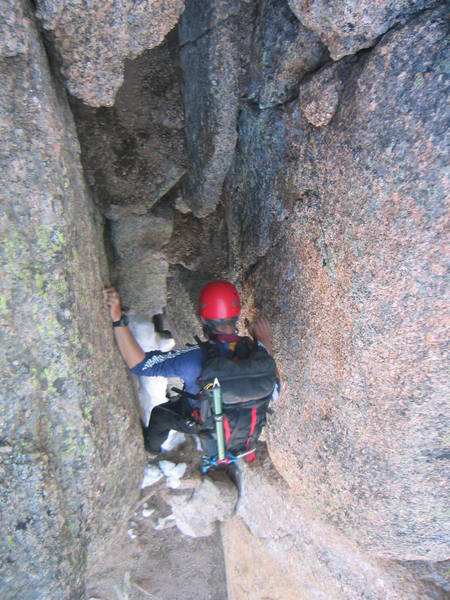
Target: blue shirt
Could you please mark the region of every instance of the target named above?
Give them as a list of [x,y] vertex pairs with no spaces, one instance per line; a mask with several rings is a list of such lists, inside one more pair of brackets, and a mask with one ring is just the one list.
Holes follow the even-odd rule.
[[[130,370],[135,374],[139,376],[150,376],[177,377],[183,380],[185,390],[191,394],[198,394],[201,389],[198,379],[199,379],[205,359],[205,355],[200,346],[196,345],[186,349],[163,352],[158,350],[147,352],[144,359]],[[217,346],[221,355],[226,356],[230,351],[230,344],[226,342],[219,342]],[[275,400],[279,392],[279,383],[278,380],[272,398]],[[259,344],[261,348],[265,349],[263,345]]]

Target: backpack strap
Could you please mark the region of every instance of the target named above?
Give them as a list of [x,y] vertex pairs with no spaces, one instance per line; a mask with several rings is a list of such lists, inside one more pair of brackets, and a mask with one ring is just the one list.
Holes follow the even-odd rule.
[[257,423],[257,409],[255,405],[251,410],[251,424],[250,428],[249,435],[246,441],[246,447],[248,448],[250,445],[251,439],[255,431]]

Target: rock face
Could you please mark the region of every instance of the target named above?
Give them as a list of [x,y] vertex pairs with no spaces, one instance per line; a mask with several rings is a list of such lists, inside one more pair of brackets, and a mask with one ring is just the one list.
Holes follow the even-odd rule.
[[436,4],[434,0],[384,0],[375,2],[367,1],[351,1],[343,3],[338,0],[312,0],[289,0],[290,7],[299,20],[309,29],[317,33],[328,48],[333,59],[337,60],[346,55],[353,54],[364,48],[371,47],[379,36],[385,33],[397,23],[410,16]]
[[[195,216],[203,217],[214,211],[219,200],[224,179],[232,160],[236,141],[236,128],[238,109],[240,50],[248,44],[245,34],[246,8],[239,0],[215,1],[205,3],[200,0],[190,2],[180,22],[180,52],[181,64],[184,74],[184,93],[187,149],[191,165],[184,182],[185,199]],[[233,35],[236,30],[240,32],[239,36]],[[236,27],[229,26],[232,21]]]
[[106,219],[106,231],[112,244],[112,258],[111,281],[119,287],[124,305],[149,319],[166,305],[167,297],[167,280],[169,264],[165,249],[171,237],[174,220],[172,206],[177,195],[178,182],[185,172],[187,161],[184,139],[184,121],[178,50],[178,38],[175,31],[158,47],[144,53],[138,58],[126,63],[124,85],[119,89],[114,107],[96,109],[72,99],[72,105],[82,148],[83,165],[97,205]]
[[124,84],[118,91],[114,107],[95,109],[75,100],[72,104],[82,149],[83,163],[88,180],[95,193],[95,199],[104,214],[110,219],[117,220],[129,215],[144,214],[171,189],[175,186],[185,172],[187,161],[184,140],[184,126],[183,103],[180,87],[180,74],[177,38],[176,32],[160,46],[145,53],[137,59],[126,63]]
[[248,91],[248,98],[258,103],[259,108],[263,109],[276,104],[282,104],[298,95],[298,83],[305,74],[317,68],[327,57],[327,52],[318,35],[303,26],[291,11],[286,0],[264,0],[258,4],[255,33],[252,42],[251,57],[251,71],[252,75]]
[[1,349],[0,458],[2,535],[0,542],[0,597],[32,599],[39,597],[59,599],[83,596],[83,579],[87,563],[104,545],[110,533],[135,498],[143,469],[143,451],[133,393],[126,379],[124,368],[115,351],[109,320],[103,301],[99,259],[93,223],[93,209],[83,180],[74,125],[63,89],[51,79],[44,48],[38,37],[28,3],[6,6],[1,10],[5,23],[18,25],[18,38],[2,37],[0,44],[0,125],[3,139],[0,166],[2,181],[1,244],[0,343]]
[[168,499],[176,525],[184,535],[195,538],[213,535],[217,529],[217,524],[230,518],[234,511],[237,499],[237,489],[227,476],[217,479],[218,473],[215,480],[204,478],[201,485],[191,494],[190,499],[180,495],[174,495]]
[[[278,469],[315,510],[370,553],[389,558],[436,561],[448,555],[448,534],[445,513],[448,502],[448,473],[444,468],[449,445],[444,400],[448,395],[443,368],[445,357],[445,236],[448,220],[444,205],[450,187],[445,173],[446,153],[444,133],[448,128],[445,100],[449,89],[445,73],[447,21],[445,8],[424,13],[401,28],[388,33],[370,53],[359,58],[349,70],[345,81],[320,71],[304,84],[308,88],[282,115],[284,131],[288,134],[284,155],[272,171],[279,174],[288,152],[299,154],[285,171],[285,184],[297,201],[283,226],[283,238],[270,247],[249,280],[249,293],[270,316],[275,324],[277,356],[283,380],[282,400],[269,427],[269,451]],[[305,98],[318,80],[317,90],[323,89],[324,79],[339,94],[338,108],[324,106],[320,123],[314,121]],[[251,220],[246,220],[239,253],[253,258],[255,243],[266,226],[266,211],[259,220],[254,207]],[[278,178],[272,178],[271,198],[279,201],[271,209],[275,214],[287,205]],[[256,188],[240,186],[239,202],[249,193],[264,198],[264,176]],[[259,171],[248,150],[245,157],[255,174]]]
[[[72,3],[36,2],[50,58],[58,57],[71,93],[93,105],[116,103],[110,108],[94,108],[71,98],[83,152],[83,163],[95,202],[93,208],[81,174],[78,147],[63,87],[51,78],[28,3],[7,3],[2,15],[0,120],[4,153],[0,161],[5,198],[0,224],[4,243],[1,248],[0,342],[4,379],[0,424],[0,469],[7,486],[2,493],[1,597],[83,597],[83,573],[93,573],[91,558],[133,500],[141,476],[142,454],[137,415],[122,364],[112,352],[113,342],[101,292],[103,283],[118,283],[126,306],[149,317],[167,303],[166,316],[179,344],[191,340],[201,327],[195,316],[199,286],[212,277],[228,277],[243,287],[244,317],[261,308],[271,319],[283,391],[265,428],[269,455],[241,473],[242,492],[236,516],[223,528],[230,598],[417,598],[443,598],[448,589],[448,428],[446,418],[446,265],[448,129],[448,16],[445,4],[419,1],[345,3],[287,0],[189,0],[179,26],[163,43],[126,64],[124,85],[120,88],[122,61],[158,41],[182,11],[182,2],[123,2],[79,9]],[[161,528],[176,523],[189,536],[213,532],[199,517],[208,503],[212,522],[227,517],[235,496],[195,484],[196,492],[183,488],[171,490],[173,515],[161,512]],[[94,243],[103,225],[112,267],[109,272]],[[185,85],[180,85],[178,43]]]
[[168,273],[169,264],[163,248],[169,242],[173,228],[173,216],[170,208],[162,208],[152,213],[127,217],[117,221],[112,221],[111,226],[112,239],[116,256],[115,268],[116,273],[113,279],[119,283],[121,298],[124,306],[148,318],[161,311],[166,302],[167,292],[166,281]]
[[243,600],[250,597],[256,600],[268,598],[272,600],[325,599],[355,599],[363,597],[372,600],[383,598],[399,598],[411,600],[425,597],[425,587],[420,583],[415,583],[412,576],[406,569],[394,564],[378,564],[362,553],[352,541],[339,534],[334,528],[326,525],[314,514],[301,497],[297,496],[276,471],[263,448],[259,448],[257,462],[250,467],[244,466],[241,471],[241,493],[235,516],[221,527],[224,540],[228,593],[229,600]]
[[37,14],[42,26],[49,34],[54,49],[61,65],[61,71],[66,81],[66,85],[71,94],[92,106],[111,106],[114,102],[115,95],[123,80],[123,63],[126,58],[135,58],[145,50],[160,44],[166,35],[176,24],[184,8],[184,0],[141,0],[137,2],[130,0],[108,0],[98,3],[81,4],[70,0],[37,0]]

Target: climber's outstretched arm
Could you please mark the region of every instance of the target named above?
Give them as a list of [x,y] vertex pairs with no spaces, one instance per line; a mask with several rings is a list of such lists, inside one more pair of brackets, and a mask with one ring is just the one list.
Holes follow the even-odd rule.
[[[144,360],[145,354],[136,341],[127,326],[123,326],[121,327],[115,327],[114,330],[115,338],[119,348],[119,350],[125,362],[130,369],[132,368]],[[110,309],[111,318],[113,322],[121,320],[122,312],[119,292],[114,288],[107,288],[104,293],[108,305]]]

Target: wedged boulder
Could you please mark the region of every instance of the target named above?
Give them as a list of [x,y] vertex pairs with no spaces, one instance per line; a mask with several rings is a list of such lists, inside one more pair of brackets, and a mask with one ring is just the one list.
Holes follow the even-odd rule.
[[[0,216],[1,249],[0,334],[1,391],[0,396],[0,473],[1,485],[0,597],[28,600],[38,598],[83,598],[84,576],[91,557],[106,548],[109,536],[136,499],[144,465],[142,442],[133,392],[114,344],[109,317],[103,300],[99,258],[94,237],[93,211],[82,175],[75,129],[63,88],[51,81],[45,50],[36,32],[28,1],[14,7],[16,16],[21,8],[21,40],[13,55],[10,40],[0,39],[0,123],[2,143],[0,162],[2,209]],[[3,9],[3,17],[15,19],[10,5]]]
[[257,462],[250,466],[242,464],[240,476],[241,480],[241,492],[235,516],[223,524],[221,529],[226,567],[229,600],[239,600],[250,597],[256,600],[272,599],[277,600],[305,598],[356,599],[363,597],[372,600],[401,597],[410,600],[426,597],[424,584],[415,581],[407,570],[396,565],[378,564],[360,551],[352,541],[347,539],[332,527],[323,523],[305,501],[294,493],[280,476],[260,445],[257,454]]
[[123,84],[119,90],[113,107],[95,109],[73,99],[72,104],[82,151],[83,164],[88,181],[95,192],[95,200],[105,214],[112,219],[146,212],[179,182],[186,170],[187,158],[184,140],[184,121],[177,34],[173,33],[159,46],[126,63]]
[[87,104],[93,106],[111,106],[114,102],[115,95],[123,80],[123,66],[125,58],[135,58],[145,50],[159,45],[167,34],[177,23],[180,16],[184,9],[185,0],[141,0],[137,3],[133,0],[105,0],[100,3],[80,3],[73,0],[36,0],[37,16],[43,28],[47,32],[59,61],[61,72],[65,79],[67,88],[72,95],[83,100]]
[[398,23],[425,9],[437,4],[434,0],[385,0],[374,2],[370,0],[344,3],[339,0],[288,0],[291,9],[304,26],[318,34],[323,42],[328,48],[333,59],[337,60],[346,55],[353,54],[364,48],[371,47],[379,36],[385,33]]
[[165,305],[167,294],[166,282],[169,264],[167,258],[165,248],[171,237],[173,229],[173,215],[170,207],[161,206],[153,212],[134,216],[128,215],[117,220],[111,222],[111,237],[116,259],[115,265],[116,275],[115,279],[119,288],[123,305],[140,315],[144,315],[147,319],[151,319],[152,315],[160,312]]
[[252,75],[248,92],[248,99],[257,102],[259,107],[263,109],[270,106],[283,103],[295,97],[298,92],[298,85],[305,74],[318,68],[327,57],[326,49],[317,34],[307,29],[302,24],[293,14],[288,5],[287,0],[265,0],[259,3],[255,32],[252,45],[251,65]]
[[249,22],[248,7],[238,0],[229,0],[225,4],[218,0],[192,1],[180,20],[180,60],[184,75],[184,96],[187,150],[190,160],[190,167],[183,181],[186,202],[196,217],[203,217],[214,211],[220,199],[224,179],[232,161],[237,137],[236,129],[239,103],[239,82],[241,57],[248,56],[249,31],[245,25]]
[[446,133],[448,127],[446,63],[447,49],[447,15],[445,7],[426,12],[402,28],[389,32],[369,54],[361,57],[351,70],[336,113],[328,125],[318,128],[306,121],[300,103],[285,113],[289,147],[298,154],[298,165],[285,171],[299,199],[284,227],[283,239],[274,245],[249,280],[250,292],[274,322],[276,354],[283,381],[282,399],[268,428],[270,453],[279,471],[283,473],[293,489],[307,499],[311,507],[372,554],[402,560],[440,561],[448,557],[448,471],[444,470],[448,449],[448,424],[445,418],[448,391],[445,367],[445,323],[449,313],[445,301],[445,233],[448,226],[448,189]]

